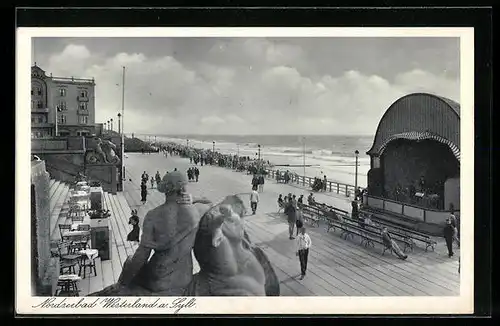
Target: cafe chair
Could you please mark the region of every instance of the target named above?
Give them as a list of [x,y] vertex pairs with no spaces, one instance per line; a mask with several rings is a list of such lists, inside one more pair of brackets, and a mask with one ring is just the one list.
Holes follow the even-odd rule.
[[[60,258],[60,274],[64,275],[65,274],[76,274],[76,269],[75,269],[78,264],[78,260],[81,256],[74,254],[72,254],[70,249],[71,243],[67,242],[60,242],[57,246],[57,251],[52,251],[51,254]],[[64,253],[64,249],[66,249],[66,253]]]
[[95,259],[98,257],[94,257],[91,259],[86,255],[88,254],[83,254],[80,256],[79,267],[79,274],[77,274],[83,278],[85,278],[87,274],[87,268],[89,269],[90,275],[91,276],[92,276],[92,272],[93,270],[94,276],[97,276],[96,266]]
[[79,253],[78,252],[89,248],[90,236],[90,234],[86,234],[88,235],[82,235],[76,239],[72,241],[71,246],[70,252],[73,254]]
[[85,210],[79,205],[72,205],[69,210],[69,215],[73,223],[76,222],[83,222],[85,215]]
[[67,224],[58,224],[61,238],[62,240],[64,236],[64,233],[71,231],[71,225]]
[[82,278],[75,274],[67,274],[63,275],[60,275],[57,284],[58,288],[55,295],[57,296],[68,297],[78,297],[80,291],[78,287],[78,284],[81,279]]

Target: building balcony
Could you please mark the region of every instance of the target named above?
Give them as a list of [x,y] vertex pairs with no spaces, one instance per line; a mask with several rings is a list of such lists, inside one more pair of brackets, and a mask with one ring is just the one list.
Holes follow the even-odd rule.
[[49,112],[49,108],[45,108],[37,107],[33,108],[32,106],[31,111],[31,112],[36,113],[47,113]]
[[89,115],[89,110],[87,109],[78,109],[77,112],[78,115]]
[[32,129],[41,128],[49,128],[54,127],[54,124],[52,123],[31,123],[31,127]]
[[87,96],[77,96],[77,100],[80,102],[87,102],[89,101],[89,97]]

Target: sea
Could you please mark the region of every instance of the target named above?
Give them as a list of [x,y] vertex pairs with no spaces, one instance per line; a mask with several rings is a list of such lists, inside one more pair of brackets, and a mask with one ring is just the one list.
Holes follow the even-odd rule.
[[[136,135],[134,136],[146,140],[154,140],[155,136],[157,141],[176,143],[202,149],[212,149],[215,141],[215,150],[221,153],[234,155],[247,156],[254,158],[258,158],[258,144],[261,149],[260,154],[262,159],[274,164],[276,169],[293,171],[301,175],[323,178],[325,174],[328,180],[351,185],[355,185],[355,150],[359,150],[358,163],[358,185],[365,188],[367,181],[367,173],[370,168],[370,160],[366,152],[371,148],[374,136],[304,135],[297,136],[285,135],[154,135]],[[302,165],[297,167],[285,165]],[[304,169],[303,165],[308,165]]]

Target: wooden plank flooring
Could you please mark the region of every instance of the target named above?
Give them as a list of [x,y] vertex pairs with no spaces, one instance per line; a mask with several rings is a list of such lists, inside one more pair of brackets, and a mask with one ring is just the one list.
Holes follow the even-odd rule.
[[[303,280],[298,279],[300,269],[298,259],[295,255],[295,242],[288,239],[288,227],[284,216],[276,214],[276,199],[278,195],[291,192],[297,194],[296,187],[280,184],[267,180],[256,215],[245,217],[246,228],[251,239],[265,251],[271,261],[280,280],[281,294],[285,296],[447,296],[459,294],[459,279],[457,258],[448,258],[442,240],[438,245],[435,252],[426,252],[420,248],[408,253],[409,259],[403,261],[388,253],[381,255],[382,249],[378,246],[368,249],[359,245],[359,239],[345,240],[340,237],[340,232],[331,231],[327,233],[323,223],[318,227],[307,227],[313,243],[310,251],[307,277]],[[112,213],[110,220],[112,232],[112,260],[99,263],[101,279],[98,283],[89,277],[89,290],[115,283],[120,273],[124,260],[135,251],[137,245],[127,242],[126,237],[131,228],[128,224],[131,209],[137,208],[142,231],[142,224],[145,213],[163,203],[164,196],[155,189],[148,189],[148,200],[144,205],[140,201],[140,176],[145,169],[151,175],[158,171],[171,171],[175,168],[184,172],[190,165],[188,160],[177,157],[165,157],[161,155],[129,154],[126,162],[127,174],[123,193],[104,195]],[[189,190],[194,195],[207,197],[212,200],[218,200],[224,196],[235,193],[249,192],[251,176],[218,167],[204,166],[200,168],[200,183],[190,183]],[[330,197],[319,195],[315,197],[327,203]],[[333,204],[340,199],[335,198]],[[199,268],[195,260],[196,270]]]

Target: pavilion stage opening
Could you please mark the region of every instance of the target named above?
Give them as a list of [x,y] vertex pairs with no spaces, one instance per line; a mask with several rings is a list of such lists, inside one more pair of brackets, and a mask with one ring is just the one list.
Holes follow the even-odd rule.
[[448,146],[434,140],[415,141],[403,139],[398,139],[390,142],[381,156],[381,163],[384,180],[382,197],[439,210],[446,210],[451,203],[458,206],[457,190],[449,186],[455,179],[459,179],[460,171],[459,163]]

